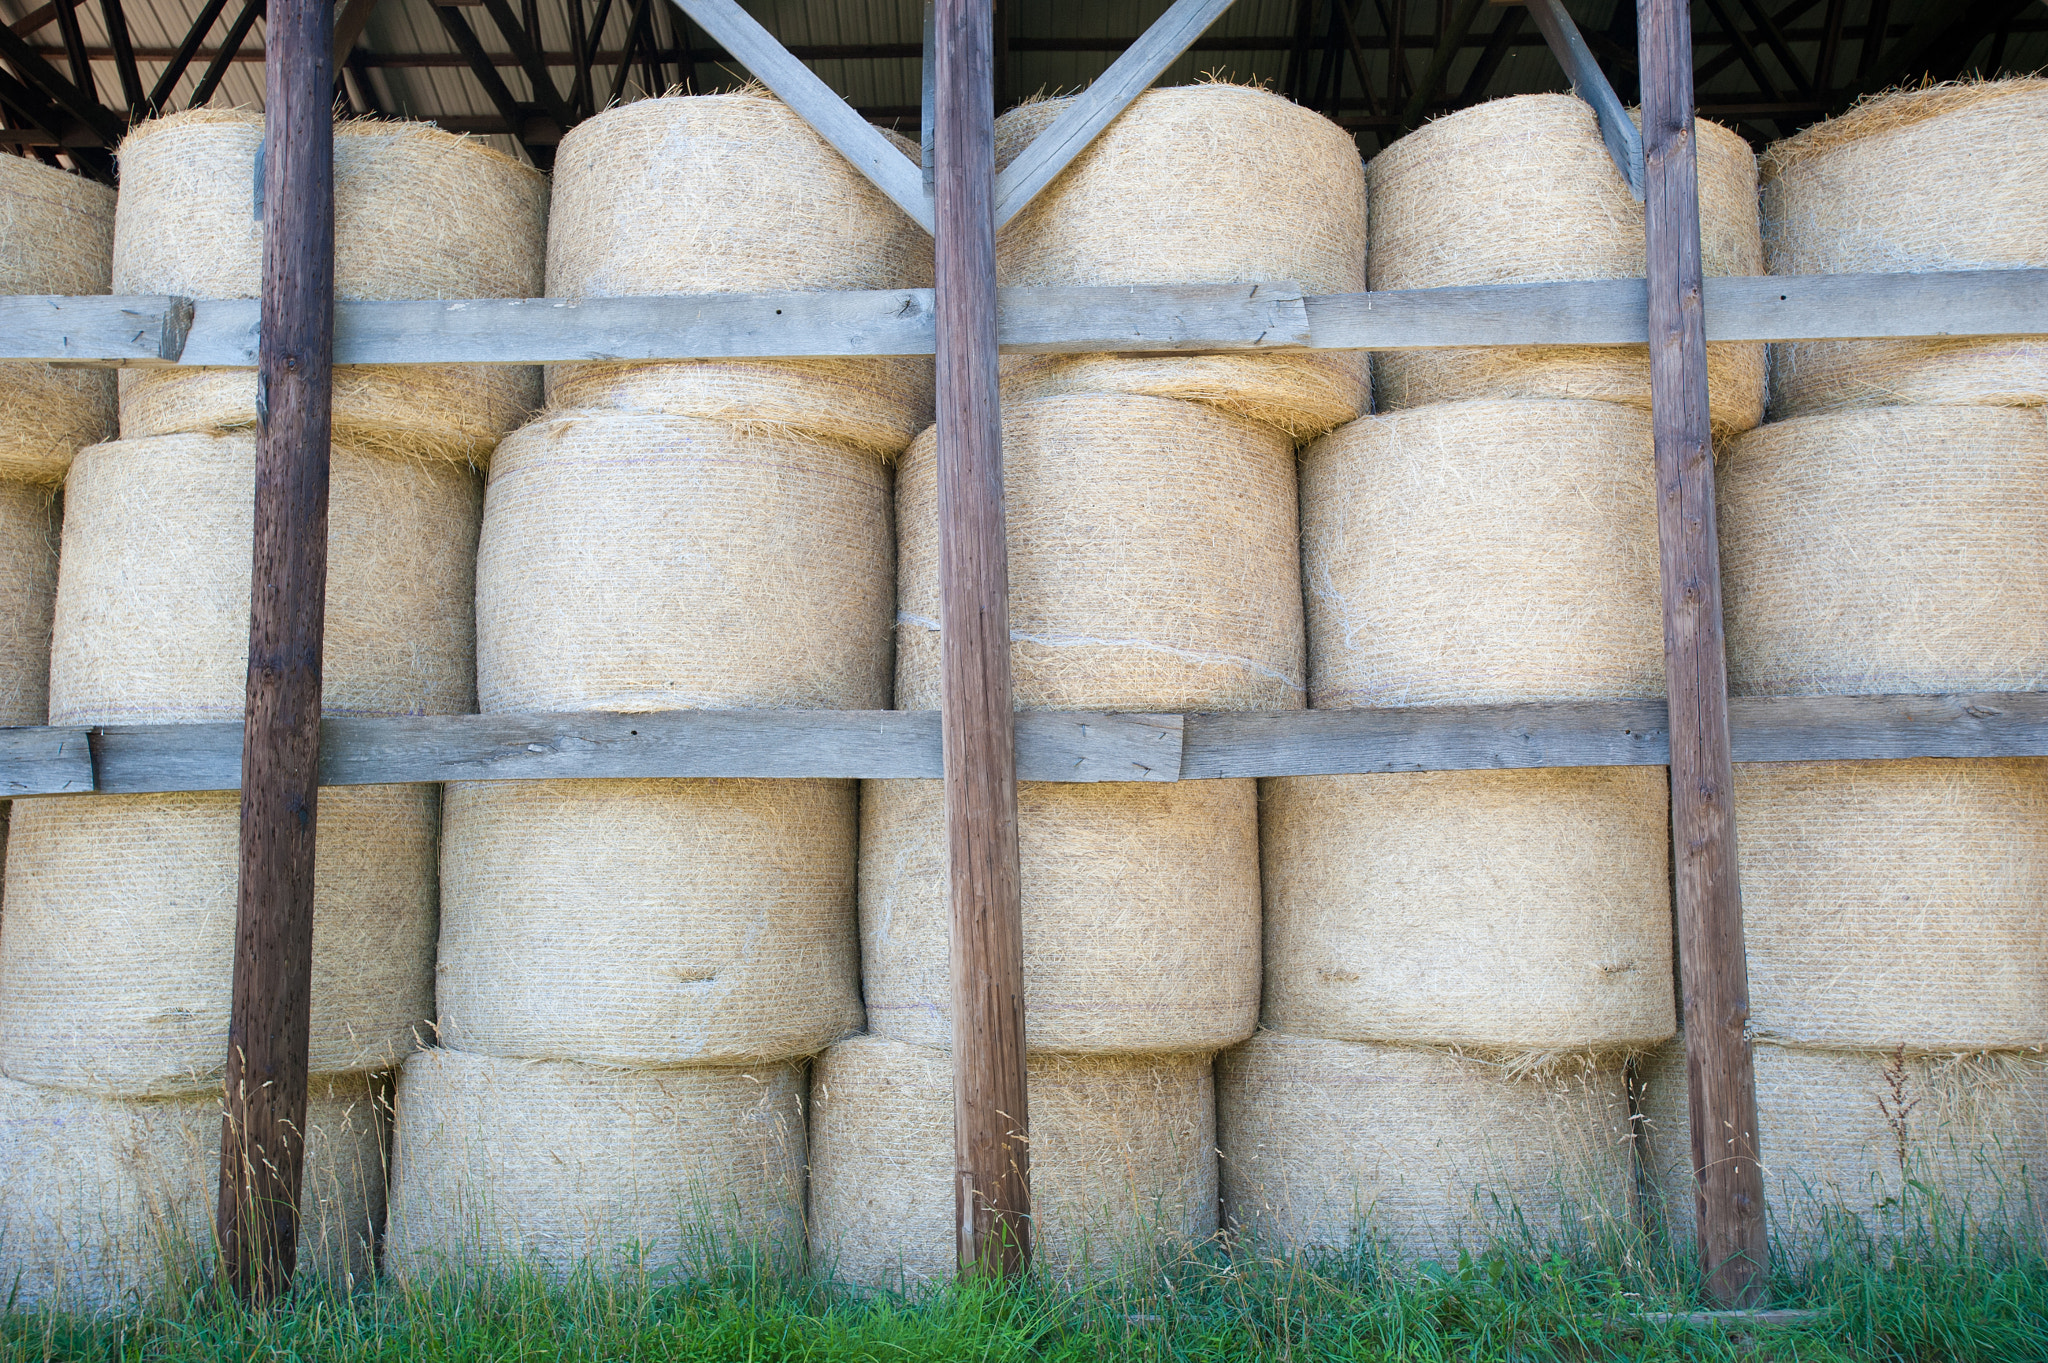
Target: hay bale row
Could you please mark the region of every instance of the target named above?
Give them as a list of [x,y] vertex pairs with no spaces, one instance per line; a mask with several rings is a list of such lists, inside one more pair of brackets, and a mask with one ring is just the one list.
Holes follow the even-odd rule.
[[1525,1073],[1442,1050],[1311,1038],[1263,1030],[1248,1043],[1224,1054],[1218,1066],[1218,1127],[1225,1220],[1258,1245],[1293,1250],[1351,1251],[1364,1241],[1406,1256],[1453,1258],[1462,1244],[1478,1248],[1497,1236],[1580,1243],[1634,1214],[1629,1105],[1621,1066],[1572,1063]]
[[[1161,1246],[1199,1244],[1217,1229],[1217,1168],[1214,1089],[1209,1056],[1184,1054],[1135,1057],[1033,1056],[1029,1062],[1030,1173],[1035,1264],[1064,1276],[1084,1276],[1143,1259]],[[812,1080],[810,1247],[818,1266],[854,1284],[901,1288],[952,1277],[957,1262],[952,1067],[948,1052],[878,1037],[842,1041],[817,1059]]]
[[[1026,1042],[1032,1053],[1113,1054],[1211,1051],[1241,1041],[1253,1032],[1259,1005],[1258,821],[1253,781],[1019,785],[1018,794]],[[881,1036],[928,1047],[947,1047],[952,1037],[947,863],[943,791],[938,781],[866,782],[862,805],[860,895],[862,976],[870,1030]]]
[[[1539,94],[1495,100],[1437,119],[1392,144],[1367,165],[1371,236],[1367,267],[1372,290],[1391,290],[1639,277],[1645,274],[1644,210],[1614,168],[1589,105],[1572,95]],[[1385,412],[1479,398],[1596,400],[1649,408],[1647,347],[1528,346],[1381,353],[1374,363],[1378,408]],[[1764,274],[1758,216],[1756,163],[1745,140],[1729,130],[1703,120],[1695,122],[1703,272],[1709,276]],[[1753,427],[1763,416],[1765,355],[1761,343],[1717,343],[1708,347],[1710,418],[1718,435]]]
[[[1771,274],[1943,271],[2048,266],[2048,211],[2037,188],[2048,173],[2048,80],[2030,77],[1893,92],[1766,148],[1762,161],[1763,231]],[[1895,404],[2038,406],[2048,403],[2048,342],[2039,337],[1784,342],[1772,347],[1772,416],[1776,419]]]
[[[110,188],[21,156],[0,157],[0,295],[103,294],[109,292],[115,196]],[[0,363],[0,480],[60,483],[75,451],[110,435],[114,418],[114,378],[111,370],[61,369],[26,362]]]
[[[2048,1228],[2048,1064],[2037,1054],[2005,1053],[1916,1057],[1894,1051],[1815,1051],[1761,1043],[1754,1047],[1758,1148],[1765,1175],[1765,1204],[1775,1246],[1803,1262],[1844,1243],[1854,1247],[1866,1232],[1883,1239],[1929,1232],[1952,1241],[1967,1227],[1982,1235],[1995,1228],[2024,1238]],[[1690,1246],[1696,1237],[1696,1182],[1691,1160],[1689,1100],[1682,1038],[1641,1062],[1638,1072],[1644,1174],[1652,1208],[1676,1246]]]
[[[546,177],[509,157],[425,123],[366,120],[338,122],[334,133],[336,297],[350,300],[540,296],[548,193]],[[197,109],[139,124],[119,147],[121,186],[113,239],[113,289],[118,293],[254,299],[262,286],[262,224],[252,215],[254,161],[263,136],[263,116],[239,110]],[[334,372],[333,431],[340,444],[401,455],[484,463],[497,440],[539,403],[539,372],[531,366],[338,366]],[[250,429],[256,425],[254,372],[246,369],[122,370],[120,423],[124,437]]]
[[[1365,287],[1366,193],[1359,157],[1351,137],[1323,116],[1256,88],[1215,82],[1146,91],[997,235],[997,281],[1004,286],[1102,286],[1295,281],[1309,294],[1357,292]],[[1311,436],[1359,416],[1370,404],[1365,353],[1298,352],[1263,356],[1007,356],[1001,361],[1006,396],[1018,399],[1087,392],[1126,393],[1198,401],[1268,425],[1291,437]],[[1029,101],[996,121],[996,165],[1003,170],[1071,104],[1070,98]]]
[[[214,1227],[222,1123],[219,1096],[139,1102],[58,1092],[0,1078],[0,1280],[7,1283],[10,1309],[54,1308],[71,1311],[129,1310],[168,1303],[201,1286],[216,1270]],[[314,1082],[308,1095],[297,1258],[299,1276],[347,1293],[373,1277],[385,1210],[384,1149],[387,1120],[386,1100],[371,1080],[359,1078]]]
[[454,783],[447,788],[442,849],[438,997],[440,1042],[472,1053],[631,1067],[752,1065],[812,1053],[862,1026],[853,906],[856,823],[854,783],[829,781],[648,780]]
[[513,1060],[435,1048],[412,1056],[398,1076],[386,1270],[414,1280],[475,1266],[526,1267],[558,1280],[582,1266],[655,1272],[733,1262],[734,1250],[784,1249],[801,1243],[806,1155],[802,1065],[784,1062],[741,1069],[631,1070]]

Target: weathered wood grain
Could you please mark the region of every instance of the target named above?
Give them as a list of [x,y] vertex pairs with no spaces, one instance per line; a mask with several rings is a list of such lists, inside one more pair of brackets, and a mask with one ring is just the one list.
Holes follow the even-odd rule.
[[1950,695],[1734,698],[1729,702],[1732,762],[1749,763],[1936,758],[1970,758],[2048,756],[2048,693],[1979,693]]
[[1711,278],[1704,281],[1707,340],[1779,341],[1860,338],[2025,335],[2048,335],[2048,268],[1910,273]]
[[0,297],[0,359],[143,367],[177,362],[193,319],[193,300],[174,296],[68,296],[18,295]]
[[1668,762],[1665,701],[1654,699],[1483,706],[1213,713],[1187,716],[1181,779],[1214,779],[1292,775],[1323,775],[1552,766],[1662,765]]
[[24,727],[0,729],[0,798],[35,795],[89,793],[94,789],[95,772],[86,729],[75,728]]
[[1017,287],[998,290],[998,340],[1003,353],[1203,352],[1307,346],[1312,334],[1304,297],[1296,282],[1278,282],[1240,285],[1180,285],[1133,287]]
[[1671,760],[1671,806],[1675,899],[1702,1270],[1708,1295],[1725,1308],[1760,1304],[1768,1274],[1768,1250],[1751,1055],[1747,1033],[1749,1003],[1732,800],[1732,765],[1709,410],[1689,0],[1639,0],[1638,19],[1646,177],[1647,315]]

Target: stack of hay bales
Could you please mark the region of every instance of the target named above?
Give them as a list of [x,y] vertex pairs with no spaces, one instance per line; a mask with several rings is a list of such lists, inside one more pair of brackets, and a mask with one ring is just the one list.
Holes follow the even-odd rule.
[[[2042,1203],[2048,1150],[2048,931],[2048,761],[1923,760],[1738,765],[1734,790],[1756,1056],[1759,1137],[1774,1228],[1792,1244],[1812,1244],[1833,1214],[1852,1213],[1879,1229],[1911,1229],[1918,1195],[1944,1199],[1949,1215],[2008,1222]],[[2037,341],[1872,341],[1776,346],[1772,423],[1731,442],[1720,451],[1720,522],[1731,692],[1736,695],[1821,695],[2042,690],[2048,681],[2048,427],[2048,355]],[[1896,93],[1815,127],[1765,152],[1767,235],[1775,271],[1943,269],[2042,264],[2037,181],[2048,164],[2048,81],[2026,80]],[[1652,1163],[1681,1232],[1692,1216],[1691,1172],[1653,1141]],[[1676,1057],[1651,1072],[1645,1110],[1671,1124],[1686,1094]]]
[[[638,1251],[651,1264],[676,1264],[734,1236],[780,1244],[800,1235],[806,1141],[803,1058],[862,1026],[854,908],[857,790],[849,781],[636,780],[451,785],[445,813],[438,985],[439,1048],[407,1063],[399,1084],[390,1253],[410,1273],[448,1262],[529,1261],[552,1273]],[[887,708],[894,545],[889,462],[930,417],[930,362],[801,360],[558,365],[549,373],[550,410],[504,442],[491,468],[478,563],[478,686],[484,712],[780,707],[860,710]],[[762,92],[641,100],[575,128],[558,151],[549,247],[550,297],[929,286],[930,240],[795,114]]]
[[[163,1284],[162,1239],[204,1241],[231,996],[238,857],[238,796],[219,792],[17,801],[0,947],[0,1098],[22,1139],[5,1170],[23,1192],[0,1239],[0,1272],[72,1300],[101,1301]],[[67,478],[48,711],[51,724],[235,723],[244,715],[256,448],[247,371],[145,373],[125,391],[124,438],[81,452]],[[533,375],[490,378],[460,370],[342,375],[331,464],[323,708],[330,715],[465,713],[474,710],[474,551],[481,508],[475,462],[517,414]],[[320,795],[311,1004],[307,1260],[338,1279],[369,1272],[383,1214],[385,1178],[377,1076],[417,1047],[431,1018],[439,790],[434,785],[328,789]],[[537,294],[544,182],[507,159],[431,129],[352,126],[337,135],[338,246],[343,292],[382,297],[479,290],[463,262],[488,260],[504,294]],[[253,291],[261,242],[248,197],[260,121],[202,112],[141,127],[123,148],[115,275],[127,289],[213,294]]]
[[[1304,692],[1293,436],[1346,420],[1365,402],[1363,357],[1081,358],[1004,360],[1004,501],[1008,517],[1012,691],[1019,709],[1163,711],[1298,708]],[[1259,899],[1255,784],[1023,784],[1019,821],[1035,1230],[1043,1261],[1063,1272],[1093,1272],[1148,1244],[1198,1241],[1216,1230],[1215,1102],[1209,1055],[1250,1035],[1257,1016]],[[1009,286],[1296,280],[1315,293],[1359,289],[1364,241],[1362,173],[1351,141],[1323,119],[1260,91],[1213,84],[1145,93],[998,238],[999,280]],[[893,1283],[948,1276],[954,1263],[947,876],[939,782],[873,782],[862,800],[860,932],[870,1035],[828,1051],[815,1074],[812,1245],[821,1262],[853,1281]],[[897,707],[934,710],[940,703],[940,603],[936,433],[925,432],[905,456],[898,484]],[[998,163],[1008,163],[1064,104],[1028,104],[998,121]],[[1243,208],[1263,188],[1288,210],[1247,218]]]

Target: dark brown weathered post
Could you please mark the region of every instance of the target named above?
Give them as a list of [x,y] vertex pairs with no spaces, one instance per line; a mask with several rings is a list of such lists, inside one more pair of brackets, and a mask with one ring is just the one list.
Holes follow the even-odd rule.
[[1001,434],[997,376],[991,7],[988,0],[938,0],[936,11],[935,139],[937,422],[943,681],[942,714],[950,904],[958,1247],[963,1272],[1022,1270],[1030,1256],[1021,926]]
[[1685,0],[1640,0],[1638,8],[1646,194],[1648,320],[1669,713],[1676,898],[1700,1247],[1709,1295],[1730,1307],[1758,1304],[1768,1268],[1750,1047],[1745,1030],[1749,1011],[1731,793],[1732,780],[1705,341],[1689,7]]
[[330,0],[270,0],[266,55],[265,209],[250,641],[243,760],[238,919],[226,1079],[218,1221],[223,1274],[245,1301],[260,1304],[288,1290],[295,1261],[307,1091],[309,1006],[327,533],[333,309],[332,16]]

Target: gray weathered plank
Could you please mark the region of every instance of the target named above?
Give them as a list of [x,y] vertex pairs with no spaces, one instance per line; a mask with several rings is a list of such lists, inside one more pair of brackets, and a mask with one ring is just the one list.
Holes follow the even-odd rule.
[[1626,279],[1476,286],[1311,296],[1305,304],[1315,349],[1393,350],[1496,345],[1592,345],[1645,344],[1647,336],[1645,282],[1638,278]]
[[1101,351],[1194,352],[1307,346],[1312,335],[1301,287],[1290,280],[1255,284],[1211,284],[1133,287],[1016,287],[999,290],[998,340],[1003,353],[1084,353]]
[[1669,761],[1665,702],[1660,698],[1484,706],[1208,713],[1187,716],[1181,779],[1345,774],[1557,766],[1661,765]]
[[1001,229],[1059,174],[1230,6],[1233,0],[1176,0],[1173,6],[1060,113],[996,179],[995,223]]
[[1958,758],[2048,756],[2048,693],[1987,693],[1950,695],[1730,698],[1731,756],[1736,763],[1893,759],[1923,757]]
[[45,794],[85,793],[94,790],[94,765],[86,729],[78,728],[25,727],[0,729],[0,798]]
[[1023,712],[1015,717],[1017,775],[1019,780],[1056,782],[1173,781],[1180,779],[1183,759],[1184,721],[1180,714],[1114,714],[1059,712]]
[[793,56],[734,0],[675,0],[676,4],[725,49],[732,59],[744,66],[928,232],[934,227],[932,197],[926,192],[921,169],[857,113],[815,73]]
[[1608,152],[1629,191],[1639,203],[1644,199],[1644,161],[1641,135],[1561,0],[1527,0],[1529,13],[1572,82],[1574,93],[1592,108]]
[[92,364],[155,365],[177,360],[193,318],[193,300],[174,296],[65,296],[21,295],[0,297],[0,359]]

